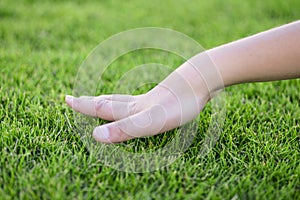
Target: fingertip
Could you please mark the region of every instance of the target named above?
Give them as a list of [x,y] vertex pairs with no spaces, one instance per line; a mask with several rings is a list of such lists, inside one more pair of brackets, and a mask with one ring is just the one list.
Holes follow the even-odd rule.
[[104,125],[105,126],[100,126],[95,128],[93,131],[93,137],[96,141],[101,142],[110,143],[109,136],[110,138],[110,133],[108,127]]
[[71,107],[72,107],[73,99],[74,97],[70,95],[66,95],[65,98],[65,102]]

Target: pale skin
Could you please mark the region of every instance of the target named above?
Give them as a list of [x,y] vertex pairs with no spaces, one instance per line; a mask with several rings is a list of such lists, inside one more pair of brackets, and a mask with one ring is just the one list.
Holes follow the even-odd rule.
[[[205,105],[219,89],[237,84],[251,82],[259,82],[300,78],[300,20],[292,23],[285,25],[236,41],[211,49],[205,52],[200,53],[184,63],[150,91],[145,94],[135,96],[127,95],[103,95],[95,97],[80,97],[78,98],[67,95],[66,102],[71,108],[83,114],[104,119],[110,121],[110,123],[95,127],[93,135],[96,141],[106,143],[116,143],[139,137],[143,137],[155,135],[175,128],[195,118],[201,111]],[[206,61],[209,56],[210,62]]]

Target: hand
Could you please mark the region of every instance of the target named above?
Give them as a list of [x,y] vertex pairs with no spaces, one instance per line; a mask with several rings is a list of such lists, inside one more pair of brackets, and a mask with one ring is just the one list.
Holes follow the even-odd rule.
[[105,143],[115,143],[125,141],[133,138],[151,136],[173,129],[193,119],[198,115],[210,98],[210,94],[205,81],[202,78],[199,73],[190,63],[186,62],[182,66],[172,73],[163,81],[150,91],[145,94],[135,96],[127,95],[103,95],[96,97],[89,97],[85,96],[77,98],[70,96],[66,96],[66,103],[73,109],[83,114],[104,119],[113,122],[96,127],[93,132],[93,136],[97,141]]

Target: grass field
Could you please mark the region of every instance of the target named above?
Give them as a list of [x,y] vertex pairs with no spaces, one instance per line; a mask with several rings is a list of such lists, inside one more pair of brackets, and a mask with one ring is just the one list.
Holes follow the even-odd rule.
[[[0,0],[0,153],[0,199],[90,199],[94,198],[105,199],[300,199],[300,103],[299,98],[300,79],[295,80],[237,85],[227,89],[226,116],[223,132],[213,150],[203,158],[199,156],[199,147],[203,138],[201,133],[185,154],[168,167],[154,172],[136,174],[118,171],[102,165],[88,152],[75,131],[71,128],[74,124],[73,113],[64,103],[64,95],[72,93],[74,81],[79,67],[91,50],[100,42],[118,32],[139,27],[166,27],[185,33],[203,45],[206,49],[289,22],[300,18],[300,1],[296,0],[276,1],[272,0],[237,1],[233,0],[187,1],[95,1],[18,1]],[[146,140],[135,140],[130,144],[143,145],[157,145],[168,138],[163,135]],[[101,91],[109,93],[114,82],[125,68],[117,68]],[[145,53],[138,56],[137,62],[133,57],[121,61],[124,65],[131,66],[151,57]],[[173,64],[174,70],[180,62],[167,57],[159,58],[152,56],[157,62],[165,60]],[[209,123],[209,104],[202,114],[203,126]]]

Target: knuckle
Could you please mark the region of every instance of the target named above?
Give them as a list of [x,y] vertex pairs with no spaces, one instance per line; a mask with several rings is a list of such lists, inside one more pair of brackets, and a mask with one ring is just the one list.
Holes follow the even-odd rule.
[[104,106],[106,101],[103,99],[99,99],[95,101],[95,110],[98,111],[102,110]]

